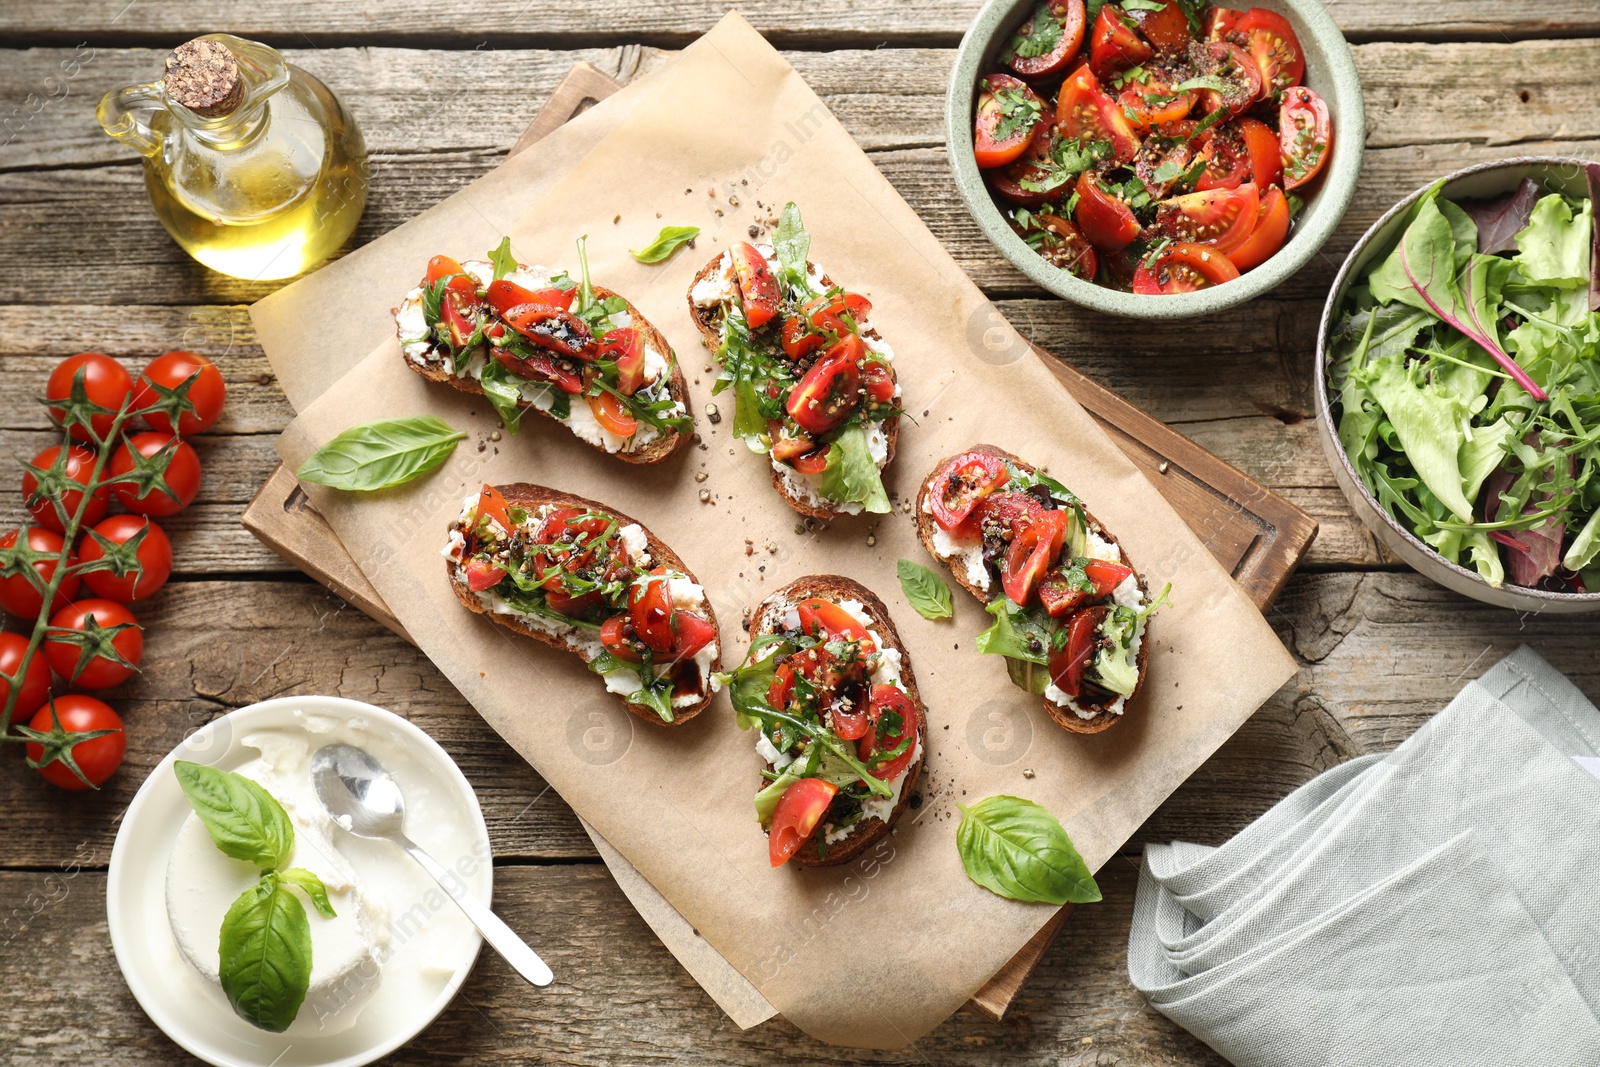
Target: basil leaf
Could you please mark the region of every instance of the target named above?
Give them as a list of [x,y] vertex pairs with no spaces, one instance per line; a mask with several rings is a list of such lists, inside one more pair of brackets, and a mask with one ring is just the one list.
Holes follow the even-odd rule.
[[969,879],[1007,899],[1054,904],[1097,902],[1102,895],[1093,877],[1058,820],[1039,804],[1017,797],[1002,795],[984,799],[970,808],[958,805],[963,815],[956,834],[957,849]]
[[301,480],[353,491],[373,491],[407,483],[438,468],[452,453],[456,442],[468,436],[435,417],[422,417],[377,421],[350,428],[336,436],[310,457],[296,473]]
[[281,805],[259,784],[240,775],[187,761],[179,761],[173,766],[181,788],[216,845],[225,855],[250,863],[263,871],[273,871],[287,861],[294,848],[295,836],[292,823]]
[[311,900],[319,913],[328,918],[334,918],[337,914],[330,903],[325,886],[319,876],[306,868],[294,868],[278,872],[278,877],[290,884],[297,886],[304,891]]
[[946,583],[934,572],[925,566],[902,558],[897,564],[897,572],[903,593],[911,606],[924,618],[933,620],[953,617],[952,593]]
[[509,237],[503,237],[498,246],[489,253],[493,269],[493,280],[499,280],[518,269],[519,264],[511,253]]
[[269,874],[239,896],[222,921],[219,944],[221,985],[236,1013],[251,1024],[269,1032],[282,1033],[293,1022],[309,988],[312,949],[308,917],[299,899],[276,876]]
[[647,264],[659,263],[670,257],[678,248],[692,241],[700,233],[700,228],[693,226],[666,226],[661,229],[655,241],[641,250],[629,250],[631,255],[639,262]]
[[887,514],[893,511],[881,481],[881,474],[871,454],[864,428],[857,424],[846,427],[830,444],[824,469],[819,477],[817,488],[823,498],[836,503],[861,503],[866,513]]
[[779,223],[773,234],[774,249],[784,273],[791,287],[800,291],[809,292],[808,265],[810,237],[804,228],[798,207],[791,201],[786,204],[781,213]]

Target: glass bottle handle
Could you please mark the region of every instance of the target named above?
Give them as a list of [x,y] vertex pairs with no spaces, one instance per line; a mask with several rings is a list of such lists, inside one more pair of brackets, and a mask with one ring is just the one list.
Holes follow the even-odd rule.
[[151,125],[151,118],[156,112],[168,110],[160,84],[151,84],[126,88],[109,92],[100,100],[96,112],[99,123],[108,135],[146,156],[153,156],[161,147],[161,138]]

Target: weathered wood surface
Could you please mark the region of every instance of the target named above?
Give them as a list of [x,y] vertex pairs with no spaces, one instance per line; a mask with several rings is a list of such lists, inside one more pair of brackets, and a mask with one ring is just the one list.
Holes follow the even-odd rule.
[[[7,988],[35,990],[0,1013],[0,1044],[16,1062],[168,1063],[183,1057],[139,1012],[107,957],[102,869],[122,810],[150,769],[187,731],[232,708],[275,695],[333,692],[390,706],[436,736],[478,788],[498,857],[499,906],[517,928],[540,932],[561,983],[533,996],[486,956],[454,1007],[392,1063],[498,1059],[510,1062],[865,1062],[1219,1064],[1209,1051],[1152,1012],[1125,982],[1125,941],[1133,886],[1131,857],[1145,840],[1223,841],[1307,778],[1355,754],[1397,745],[1471,677],[1524,640],[1593,693],[1600,693],[1600,623],[1524,617],[1469,602],[1391,565],[1345,504],[1316,445],[1308,374],[1323,297],[1343,254],[1378,213],[1431,177],[1472,162],[1528,152],[1600,156],[1600,114],[1591,83],[1600,63],[1600,5],[1584,0],[1515,5],[1463,0],[1401,5],[1382,0],[1333,0],[1329,9],[1354,41],[1369,108],[1366,163],[1351,212],[1321,255],[1272,296],[1212,320],[1131,328],[1047,297],[996,255],[966,214],[949,180],[940,118],[945,70],[978,0],[871,6],[768,0],[751,11],[977,283],[1039,344],[1308,510],[1322,525],[1307,565],[1269,614],[1302,671],[1157,812],[1102,875],[1107,901],[1079,911],[1003,1025],[963,1012],[908,1052],[877,1056],[827,1049],[778,1022],[745,1035],[732,1028],[624,903],[569,810],[410,646],[291,571],[238,527],[237,514],[276,461],[270,442],[292,415],[257,346],[243,306],[273,288],[210,275],[185,259],[148,214],[138,164],[93,125],[93,103],[103,89],[153,77],[163,50],[195,29],[192,10],[172,3],[13,0],[0,14],[0,450],[29,455],[52,440],[34,397],[53,361],[78,350],[106,350],[135,369],[155,352],[186,346],[220,358],[231,392],[225,419],[197,443],[207,467],[200,503],[170,524],[179,553],[178,577],[140,616],[150,626],[146,674],[112,695],[131,728],[128,765],[100,795],[65,797],[10,758],[0,768],[0,897],[6,934],[0,967]],[[580,59],[627,79],[711,25],[728,5],[702,0],[605,5],[559,0],[530,9],[500,0],[458,8],[413,0],[361,5],[222,0],[210,23],[286,45],[292,59],[326,79],[357,114],[374,152],[375,191],[356,243],[383,233],[494,167],[560,74]],[[32,903],[82,842],[97,857],[35,916]]]
[[[433,1067],[439,1063],[530,1065],[745,1065],[754,1063],[863,1064],[999,1064],[1077,1067],[1119,1062],[1151,1067],[1222,1067],[1224,1061],[1151,1010],[1125,980],[1126,937],[1136,871],[1131,863],[1115,860],[1104,875],[1107,903],[1078,911],[1065,935],[1044,959],[1010,1018],[996,1024],[967,1009],[906,1050],[884,1054],[832,1048],[803,1035],[780,1019],[741,1034],[672,958],[599,865],[498,866],[495,873],[495,910],[534,943],[557,976],[553,986],[532,990],[486,949],[457,999],[419,1038],[382,1063],[396,1067]],[[148,1022],[107,957],[103,873],[0,872],[1,923],[26,950],[0,953],[0,975],[12,989],[31,991],[0,1014],[0,1047],[9,1050],[9,1063],[114,1063],[122,1067],[194,1062]]]
[[[735,6],[722,0],[652,0],[612,5],[602,14],[583,0],[554,0],[531,6],[516,0],[485,0],[472,6],[470,19],[451,6],[419,0],[304,5],[288,0],[220,0],[208,9],[210,24],[286,47],[402,43],[417,47],[471,48],[485,42],[495,48],[530,48],[577,43],[647,42],[660,45],[686,43],[713,26],[729,8],[737,7],[765,34],[784,47],[838,48],[866,42],[898,45],[957,42],[983,0],[928,0],[915,4],[821,4],[804,0],[767,0]],[[1589,0],[1541,0],[1526,4],[1493,4],[1478,0],[1433,0],[1401,5],[1381,0],[1328,0],[1329,12],[1351,39],[1500,40],[1600,31],[1600,13]],[[99,2],[95,0],[13,0],[0,11],[0,35],[27,44],[73,44],[85,40],[135,40],[174,44],[196,30],[192,10],[180,2]]]

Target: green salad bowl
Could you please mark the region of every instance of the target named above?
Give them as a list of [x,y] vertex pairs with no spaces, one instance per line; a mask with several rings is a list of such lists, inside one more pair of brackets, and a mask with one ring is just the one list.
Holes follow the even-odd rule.
[[[1471,568],[1449,562],[1397,520],[1367,488],[1340,443],[1332,411],[1328,373],[1332,332],[1338,325],[1347,291],[1365,277],[1368,267],[1392,249],[1406,225],[1411,207],[1437,183],[1431,182],[1412,192],[1378,219],[1349,253],[1333,285],[1320,322],[1313,384],[1319,437],[1338,484],[1359,518],[1393,555],[1439,585],[1484,603],[1531,613],[1574,614],[1600,611],[1600,592],[1580,593],[1550,591],[1506,584],[1493,587]],[[1551,190],[1574,196],[1588,196],[1583,168],[1588,161],[1563,157],[1520,157],[1475,165],[1444,176],[1441,197],[1454,200],[1491,198],[1514,190],[1524,178],[1532,178]]]
[[1263,264],[1235,280],[1191,293],[1155,296],[1118,291],[1084,280],[1043,260],[1012,230],[976,164],[973,153],[975,86],[980,75],[995,68],[995,57],[1035,6],[1036,0],[991,0],[979,13],[959,46],[947,93],[945,117],[947,148],[956,185],[970,213],[995,248],[1030,279],[1057,295],[1082,306],[1115,315],[1148,320],[1188,319],[1234,307],[1274,289],[1304,266],[1332,234],[1351,201],[1362,159],[1365,124],[1362,90],[1350,49],[1322,0],[1258,0],[1233,6],[1269,8],[1288,18],[1305,52],[1305,84],[1322,96],[1328,107],[1333,131],[1331,159],[1305,199],[1306,205],[1283,248]]

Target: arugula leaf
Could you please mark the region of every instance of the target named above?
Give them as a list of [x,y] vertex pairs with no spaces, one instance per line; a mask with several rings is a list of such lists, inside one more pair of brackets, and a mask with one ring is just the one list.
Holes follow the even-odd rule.
[[958,804],[963,816],[956,832],[957,850],[969,879],[999,896],[1014,900],[1054,904],[1098,902],[1102,897],[1096,882],[1059,821],[1049,811],[1031,800],[1003,795],[986,798],[969,808]]
[[941,577],[927,567],[910,560],[900,559],[897,564],[897,573],[903,593],[911,606],[924,618],[934,620],[953,617],[952,593]]
[[496,248],[489,253],[493,269],[492,280],[500,280],[518,269],[519,264],[511,252],[509,236],[505,236]]
[[242,1018],[261,1029],[280,1034],[293,1023],[309,987],[312,948],[309,923],[303,904],[274,873],[244,891],[229,909],[222,922],[219,945],[220,955],[219,975],[222,988],[234,1010]]
[[183,792],[213,841],[224,854],[267,871],[275,870],[288,860],[294,849],[295,835],[293,825],[280,803],[258,783],[238,774],[187,761],[176,761],[174,771]]
[[867,513],[888,515],[892,510],[883,486],[879,469],[871,454],[865,430],[858,424],[851,424],[842,430],[830,443],[825,466],[817,483],[818,492],[823,498],[835,503],[859,503]]
[[458,441],[468,436],[433,415],[410,418],[376,421],[353,427],[342,432],[316,451],[295,473],[299,479],[349,491],[373,491],[405,484],[437,469],[452,453]]
[[653,264],[666,260],[679,248],[693,241],[700,232],[700,228],[693,226],[666,226],[661,229],[655,241],[641,250],[630,250],[630,254],[640,263]]

